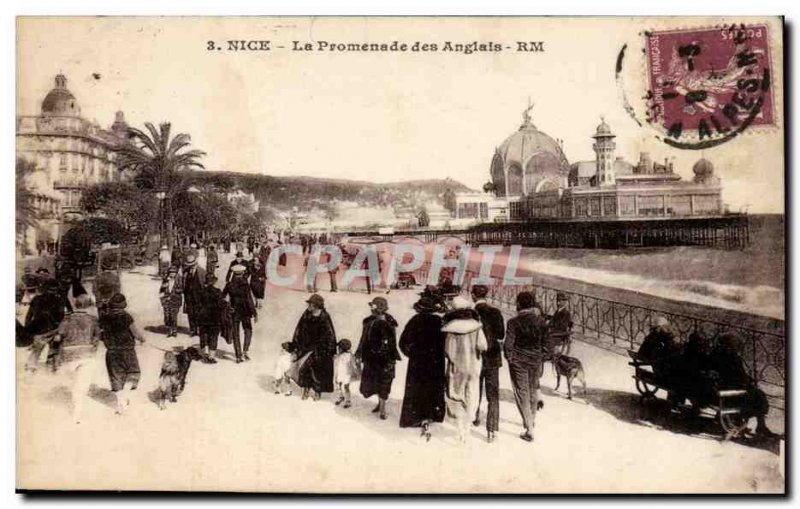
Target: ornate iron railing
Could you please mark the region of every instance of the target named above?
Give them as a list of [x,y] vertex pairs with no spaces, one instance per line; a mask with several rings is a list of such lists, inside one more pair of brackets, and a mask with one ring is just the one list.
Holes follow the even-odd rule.
[[[556,293],[563,293],[567,296],[574,323],[573,331],[580,333],[580,340],[625,356],[628,349],[637,349],[653,325],[657,316],[663,316],[669,321],[679,341],[684,342],[693,331],[700,330],[711,334],[713,340],[723,333],[734,333],[739,339],[739,353],[752,376],[768,396],[773,407],[784,411],[786,354],[785,334],[760,330],[744,326],[614,301],[586,294],[545,286],[522,285],[512,286],[497,282],[489,287],[488,301],[509,314],[515,312],[516,298],[521,291],[534,291],[538,303],[546,314],[552,314],[556,308]],[[424,284],[428,279],[430,266],[427,262],[415,273],[417,281]],[[476,272],[467,269],[461,289],[468,292]]]

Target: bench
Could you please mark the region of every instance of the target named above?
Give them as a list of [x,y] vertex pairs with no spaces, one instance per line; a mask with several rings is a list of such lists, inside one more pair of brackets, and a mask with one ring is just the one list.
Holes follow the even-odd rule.
[[[735,389],[715,390],[712,402],[703,408],[699,409],[700,413],[712,414],[720,424],[725,433],[724,441],[742,436],[747,427],[747,419],[743,418],[741,404],[742,400],[747,394],[747,390]],[[642,403],[654,399],[659,390],[669,393],[673,390],[665,380],[659,379],[654,372],[651,361],[641,358],[635,350],[628,350],[628,354],[631,360],[628,364],[634,368],[634,378],[637,390],[640,394]]]

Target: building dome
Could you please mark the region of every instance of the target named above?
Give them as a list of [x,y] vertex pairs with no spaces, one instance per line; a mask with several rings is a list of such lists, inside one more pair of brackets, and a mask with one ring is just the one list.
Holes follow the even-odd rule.
[[80,116],[80,109],[74,96],[66,87],[66,77],[60,74],[55,77],[55,87],[47,94],[42,103],[41,110],[43,115],[64,116]]
[[692,170],[695,176],[699,178],[706,178],[712,176],[714,171],[714,166],[708,159],[702,158],[693,165]]
[[490,172],[499,196],[517,196],[538,191],[546,180],[552,184],[558,184],[569,172],[569,164],[558,142],[547,134],[537,129],[532,122],[528,113],[530,108],[523,113],[523,123],[518,130],[509,136],[496,150],[491,163]]
[[597,126],[596,131],[595,137],[614,136],[611,131],[610,126],[605,122],[604,118],[601,118],[601,123]]

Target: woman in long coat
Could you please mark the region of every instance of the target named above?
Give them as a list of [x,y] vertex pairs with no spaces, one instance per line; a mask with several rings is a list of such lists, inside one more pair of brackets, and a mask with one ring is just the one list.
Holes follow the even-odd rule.
[[261,308],[261,302],[265,297],[265,287],[267,278],[265,264],[262,263],[259,258],[254,257],[252,261],[252,272],[249,283],[255,302],[257,308]]
[[363,361],[363,367],[360,390],[365,399],[377,394],[379,398],[379,404],[373,409],[373,413],[378,413],[381,419],[386,420],[386,402],[389,396],[393,380],[395,376],[395,365],[401,358],[397,348],[396,332],[397,322],[388,312],[388,304],[385,298],[376,297],[369,303],[372,312],[370,316],[363,320],[363,328],[360,342],[355,356]]
[[308,307],[299,320],[294,333],[293,342],[296,346],[297,358],[302,359],[310,352],[310,357],[300,366],[298,385],[303,388],[303,400],[308,397],[309,390],[314,390],[314,400],[319,400],[322,392],[333,392],[334,358],[336,351],[336,333],[331,319],[324,307],[324,300],[320,295],[314,294],[307,301]]
[[399,347],[403,354],[409,358],[404,396],[400,420],[400,427],[422,427],[421,434],[430,439],[429,424],[433,422],[443,422],[445,414],[445,388],[446,384],[444,343],[445,335],[442,331],[442,318],[435,313],[442,310],[433,297],[424,296],[413,306],[417,312],[406,325],[400,337]]

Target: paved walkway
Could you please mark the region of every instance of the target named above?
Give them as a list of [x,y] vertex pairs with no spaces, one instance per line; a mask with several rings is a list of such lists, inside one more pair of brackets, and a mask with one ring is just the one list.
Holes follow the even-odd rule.
[[[513,401],[507,369],[501,372],[501,418],[498,442],[487,444],[483,428],[474,428],[468,444],[459,446],[450,422],[434,426],[432,441],[425,443],[414,429],[399,429],[398,422],[407,362],[399,363],[389,405],[389,420],[382,421],[369,411],[375,403],[354,395],[354,406],[347,410],[334,406],[330,394],[318,402],[300,400],[297,389],[293,397],[272,394],[271,375],[281,342],[290,339],[308,293],[271,287],[255,328],[251,362],[235,365],[231,348],[220,341],[228,357],[215,365],[193,363],[184,395],[160,412],[148,394],[156,387],[163,351],[156,349],[190,345],[197,339],[181,334],[175,341],[160,334],[161,312],[152,268],[124,274],[122,284],[137,322],[147,330],[148,345],[137,349],[144,377],[126,415],[115,416],[102,361],[95,375],[82,425],[70,420],[70,395],[63,375],[27,374],[18,369],[18,486],[28,488],[366,492],[772,492],[784,490],[776,453],[735,443],[719,443],[711,427],[708,434],[689,434],[675,417],[665,422],[653,408],[640,406],[624,357],[578,342],[573,350],[586,367],[589,390],[571,401],[550,389],[555,381],[548,367],[542,380],[545,408],[538,416],[532,445],[518,439],[521,421]],[[366,292],[323,293],[339,337],[359,341],[360,319],[368,313]],[[412,314],[416,291],[393,291],[388,296],[391,312],[402,326]],[[25,352],[18,351],[18,368],[23,365]]]

